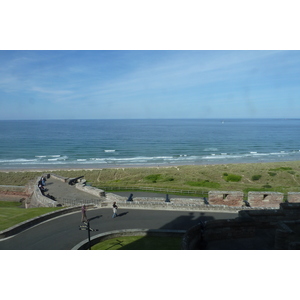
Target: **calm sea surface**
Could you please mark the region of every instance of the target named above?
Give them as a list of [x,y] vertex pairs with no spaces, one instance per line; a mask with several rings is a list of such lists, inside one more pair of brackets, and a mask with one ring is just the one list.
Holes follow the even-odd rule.
[[209,164],[256,162],[293,161],[300,160],[300,119],[237,119],[229,120],[211,119],[207,120],[195,119],[187,119],[185,120],[76,120],[18,121],[0,121],[0,169],[75,168],[99,168],[137,166],[145,165],[149,166],[158,165]]

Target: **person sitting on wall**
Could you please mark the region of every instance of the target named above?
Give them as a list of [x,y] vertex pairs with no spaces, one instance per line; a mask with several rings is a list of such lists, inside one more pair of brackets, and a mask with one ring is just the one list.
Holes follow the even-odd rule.
[[42,194],[43,196],[45,192],[45,189],[41,182],[42,181],[39,181],[38,186]]
[[46,184],[46,177],[44,176],[42,176],[40,181],[41,181],[42,186],[45,186]]

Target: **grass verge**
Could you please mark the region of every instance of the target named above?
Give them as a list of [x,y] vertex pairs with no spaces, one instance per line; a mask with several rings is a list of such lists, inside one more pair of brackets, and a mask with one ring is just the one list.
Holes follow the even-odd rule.
[[91,250],[180,250],[181,246],[182,238],[180,237],[167,237],[145,236],[128,236],[124,237],[120,237],[107,240],[99,243],[93,246]]

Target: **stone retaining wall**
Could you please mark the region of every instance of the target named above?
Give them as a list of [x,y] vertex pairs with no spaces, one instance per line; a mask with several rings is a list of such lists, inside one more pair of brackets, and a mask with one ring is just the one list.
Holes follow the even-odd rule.
[[258,207],[256,206],[265,207],[275,207],[275,206],[279,207],[280,203],[282,203],[284,198],[284,194],[283,193],[273,192],[249,192],[248,195],[248,201],[252,208],[253,207]]
[[290,203],[300,203],[300,193],[294,192],[289,192],[288,195],[287,201]]
[[105,191],[102,190],[91,186],[85,185],[85,183],[78,182],[80,183],[75,184],[75,186],[77,189],[90,194],[99,197],[105,197]]
[[40,190],[38,186],[38,183],[40,179],[40,176],[34,183],[33,189],[33,193],[30,200],[30,207],[55,207],[57,206],[57,202],[43,195]]
[[51,173],[51,174],[49,175],[55,179],[59,180],[63,182],[67,182],[69,178],[67,177],[65,177]]
[[240,207],[244,204],[243,199],[244,201],[244,194],[243,192],[235,191],[210,191],[208,194],[208,200],[209,204],[216,205],[221,205],[236,206]]

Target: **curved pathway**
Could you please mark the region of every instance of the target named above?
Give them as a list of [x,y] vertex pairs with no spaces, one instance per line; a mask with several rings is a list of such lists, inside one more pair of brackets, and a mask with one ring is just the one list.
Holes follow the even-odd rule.
[[[97,234],[115,230],[130,229],[162,229],[185,230],[196,224],[201,220],[230,219],[238,217],[236,213],[230,213],[179,211],[168,211],[133,209],[118,209],[119,217],[112,219],[112,210],[107,208],[88,210],[87,214],[88,218],[99,217],[90,222],[91,228],[100,230],[91,232],[91,238]],[[81,212],[78,212],[58,217],[42,223],[31,228],[12,237],[0,241],[0,250],[69,250],[79,243],[87,238],[87,231],[78,229],[81,224]]]

